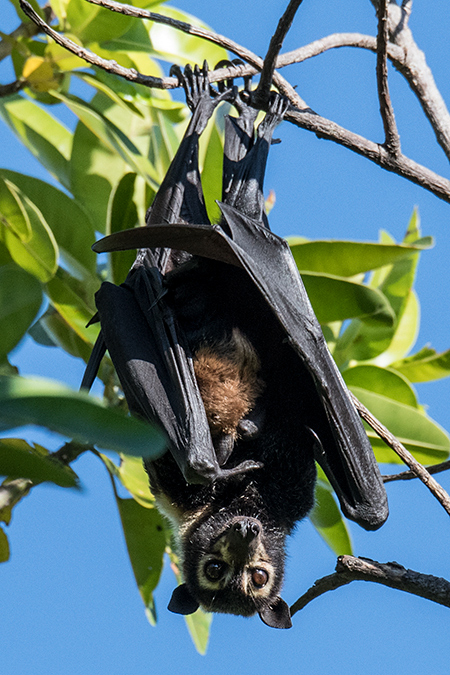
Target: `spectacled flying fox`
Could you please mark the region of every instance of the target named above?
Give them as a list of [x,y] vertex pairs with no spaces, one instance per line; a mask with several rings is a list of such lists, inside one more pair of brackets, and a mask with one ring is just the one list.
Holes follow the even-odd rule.
[[[184,583],[176,588],[168,605],[171,611],[188,615],[201,606],[204,610],[249,616],[258,613],[265,624],[278,628],[291,627],[289,607],[279,595],[283,580],[286,537],[313,506],[317,460],[337,493],[344,514],[368,530],[380,527],[388,516],[386,495],[370,443],[327,346],[286,242],[270,231],[264,207],[263,180],[272,134],[286,112],[288,102],[277,94],[271,96],[266,115],[254,132],[257,111],[250,106],[251,93],[248,84],[240,94],[235,86],[211,89],[206,65],[174,71],[185,90],[192,117],[174,159],[147,214],[146,226],[115,233],[93,245],[96,252],[139,249],[126,281],[119,287],[105,282],[95,297],[102,329],[83,383],[90,386],[105,348],[109,351],[131,412],[161,427],[168,437],[168,452],[145,465],[159,509],[170,519],[178,544]],[[205,206],[198,163],[198,140],[217,105],[226,99],[235,107],[238,117],[225,117],[222,202],[218,202],[221,214],[218,224],[210,224]]]

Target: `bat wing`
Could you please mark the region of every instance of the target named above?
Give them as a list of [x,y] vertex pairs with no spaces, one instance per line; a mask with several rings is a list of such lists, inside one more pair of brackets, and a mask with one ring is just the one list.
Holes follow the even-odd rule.
[[369,440],[350,398],[348,391],[330,354],[287,243],[264,227],[262,223],[249,218],[228,204],[219,204],[226,224],[227,233],[221,227],[192,224],[180,224],[139,228],[112,235],[96,243],[93,248],[97,251],[116,250],[135,246],[150,247],[164,245],[183,249],[190,253],[221,261],[244,269],[250,281],[258,290],[269,307],[275,320],[280,324],[289,342],[312,377],[318,397],[318,401],[324,412],[327,429],[312,427],[316,457],[336,491],[344,514],[367,529],[376,529],[386,520],[388,513],[386,494]]
[[184,343],[183,336],[177,330],[171,311],[163,301],[164,291],[161,282],[161,275],[155,267],[147,270],[143,265],[132,272],[126,283],[119,287],[105,282],[95,296],[102,328],[102,333],[119,378],[131,412],[149,421],[157,423],[167,434],[169,448],[188,483],[203,483],[259,467],[255,462],[245,462],[233,469],[221,469],[217,460],[202,400],[198,388],[188,348]]

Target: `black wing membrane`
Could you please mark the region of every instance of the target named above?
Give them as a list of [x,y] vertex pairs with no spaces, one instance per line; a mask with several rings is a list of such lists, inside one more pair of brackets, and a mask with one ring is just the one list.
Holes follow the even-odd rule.
[[208,225],[197,162],[197,141],[210,111],[205,96],[199,97],[189,128],[153,206],[147,226],[114,234],[97,242],[93,248],[97,252],[142,248],[123,288],[103,286],[96,298],[105,341],[132,411],[160,424],[168,434],[171,451],[187,480],[193,482],[207,481],[256,467],[255,462],[247,461],[232,469],[222,469],[218,464],[192,365],[192,357],[164,301],[163,266],[174,249],[244,270],[244,283],[259,294],[269,311],[269,316],[293,351],[299,378],[304,378],[302,401],[309,400],[308,410],[302,412],[302,420],[308,431],[315,456],[336,491],[344,514],[367,529],[376,529],[382,525],[388,514],[386,494],[369,440],[350,398],[349,393],[330,354],[287,243],[268,229],[262,190],[266,162],[274,128],[284,114],[285,104],[279,96],[274,99],[265,118],[258,128],[258,138],[253,139],[254,112],[239,100],[240,118],[227,118],[225,143],[222,217],[220,225]]

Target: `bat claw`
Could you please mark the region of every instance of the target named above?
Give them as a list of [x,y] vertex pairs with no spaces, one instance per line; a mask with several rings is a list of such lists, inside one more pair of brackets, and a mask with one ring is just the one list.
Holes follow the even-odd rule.
[[192,113],[203,103],[208,117],[219,103],[223,101],[233,101],[237,96],[237,88],[233,86],[229,88],[220,87],[218,92],[210,85],[209,78],[209,71],[206,59],[201,67],[196,64],[193,69],[190,64],[186,64],[184,73],[178,65],[173,65],[170,70],[170,75],[176,77],[183,88],[185,92],[186,102]]
[[241,463],[235,467],[228,469],[221,469],[216,478],[216,480],[224,480],[230,477],[235,476],[251,471],[263,468],[263,463],[250,460],[248,460]]

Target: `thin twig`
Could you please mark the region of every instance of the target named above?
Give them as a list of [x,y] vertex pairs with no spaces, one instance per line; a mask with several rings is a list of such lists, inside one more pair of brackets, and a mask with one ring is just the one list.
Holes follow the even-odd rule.
[[[418,476],[414,472],[410,471],[404,471],[396,474],[382,475],[383,482],[386,483],[390,482],[416,479]],[[435,465],[425,467],[425,468],[429,474],[434,474],[443,472],[450,469],[450,459],[443,462]]]
[[[362,48],[376,53],[377,49],[377,41],[375,37],[369,35],[357,33],[336,33],[324,37],[289,52],[286,52],[279,56],[276,63],[276,68],[279,68],[296,63],[300,63],[310,58],[312,58],[332,49],[345,47],[356,48]],[[389,42],[387,45],[387,56],[395,65],[404,63],[404,53],[401,48]]]
[[450,114],[436,84],[432,73],[426,61],[425,54],[418,48],[408,24],[412,3],[407,1],[403,3],[401,7],[394,3],[389,3],[389,21],[390,41],[401,48],[404,53],[404,68],[399,67],[399,71],[404,75],[415,94],[436,135],[437,140],[443,149],[448,159],[450,160]]
[[271,39],[262,70],[260,80],[257,88],[254,93],[255,105],[258,107],[262,102],[267,103],[274,76],[276,62],[285,38],[291,26],[296,13],[303,0],[290,0],[289,4],[279,21],[275,32]]
[[389,0],[381,0],[377,11],[378,19],[377,52],[376,72],[377,76],[377,86],[380,109],[380,113],[382,118],[385,136],[385,146],[388,151],[396,157],[400,154],[400,141],[388,87],[387,51],[388,37],[389,33],[388,26],[388,10]]
[[421,597],[450,608],[450,582],[445,579],[431,575],[424,574],[407,569],[395,562],[387,563],[381,563],[367,559],[350,556],[341,556],[337,559],[336,572],[320,579],[291,606],[291,616],[305,607],[309,602],[330,590],[334,590],[353,581],[360,580],[374,582]]
[[402,460],[417,476],[428,488],[450,516],[450,496],[434,478],[430,474],[397,439],[378,419],[374,417],[366,407],[350,392],[351,397],[361,418],[366,422],[389,447],[391,447]]

